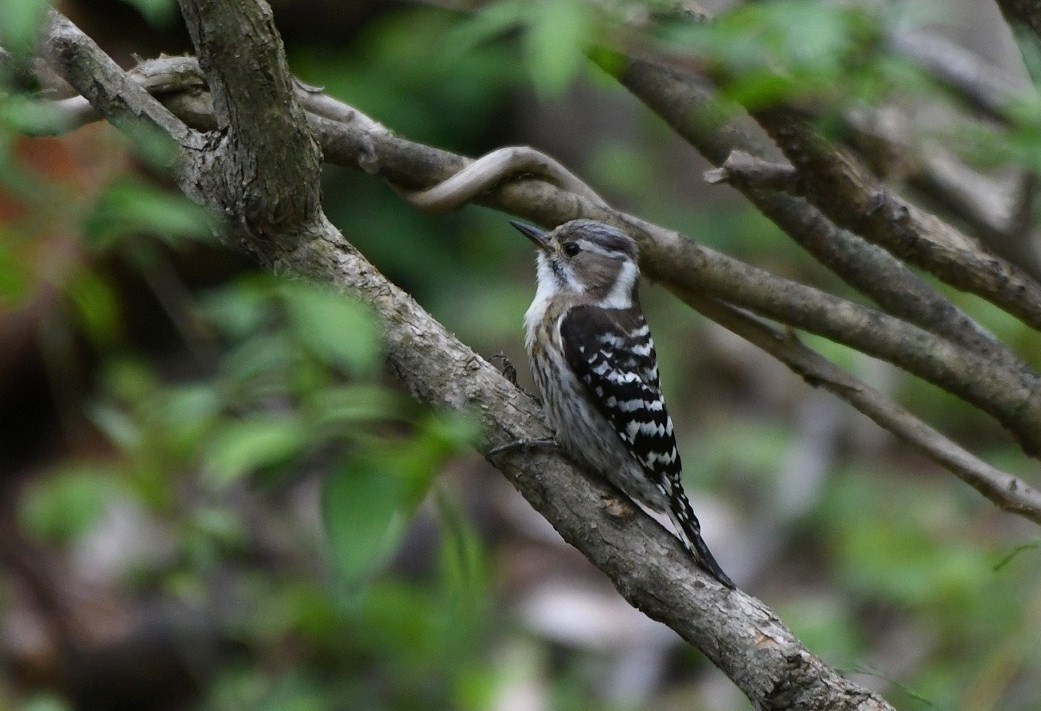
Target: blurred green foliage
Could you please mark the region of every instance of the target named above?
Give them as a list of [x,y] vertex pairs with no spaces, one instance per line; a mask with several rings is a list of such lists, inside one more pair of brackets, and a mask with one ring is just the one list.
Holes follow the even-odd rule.
[[37,39],[39,28],[50,6],[49,0],[0,0],[0,45],[9,52],[22,56],[31,55]]
[[[37,334],[71,445],[34,470],[17,504],[18,531],[45,550],[76,551],[121,507],[133,509],[156,529],[167,548],[135,562],[119,583],[143,598],[159,593],[196,609],[225,609],[220,630],[239,650],[203,677],[199,709],[427,708],[488,709],[513,682],[542,675],[551,709],[610,708],[588,671],[598,651],[565,649],[532,633],[507,612],[511,593],[502,582],[518,558],[492,546],[457,478],[463,452],[479,434],[469,419],[419,408],[384,377],[378,322],[368,308],[343,294],[239,266],[214,276],[201,262],[215,260],[213,220],[129,161],[80,182],[39,172],[17,134],[55,126],[45,104],[12,88],[0,93],[0,185],[25,210],[0,224],[0,309],[15,312],[45,292],[57,295]],[[996,698],[997,708],[1035,708],[1038,698],[1012,681],[1039,671],[1037,542],[964,486],[884,440],[840,442],[814,508],[777,535],[792,537],[762,580],[763,593],[810,648],[837,667],[886,679],[888,697],[900,708],[957,708],[967,700]],[[590,111],[571,99],[580,92],[619,112],[619,131],[588,136],[569,158],[597,187],[621,196],[631,210],[688,232],[704,243],[784,274],[851,295],[746,204],[704,190],[693,154],[620,90],[590,69],[583,54],[640,2],[607,4],[620,14],[604,18],[585,3],[500,0],[467,17],[423,6],[381,8],[342,45],[289,44],[293,71],[409,138],[473,155],[532,136],[514,116],[519,105],[542,113]],[[481,354],[504,350],[522,364],[520,321],[533,289],[530,249],[508,231],[503,216],[477,207],[433,219],[409,209],[389,188],[358,172],[329,168],[323,186],[327,213],[368,257]],[[810,390],[787,373],[778,378],[746,351],[727,350],[717,332],[661,290],[647,285],[644,294],[696,504],[710,489],[741,518],[763,512],[785,463],[805,438],[793,413]],[[699,54],[730,79],[721,106],[809,100],[837,110],[852,103],[945,97],[925,77],[883,52],[881,38],[901,19],[854,4],[788,0],[745,4],[711,24],[662,21],[656,51]],[[996,427],[970,408],[836,344],[805,336],[805,342],[846,368],[890,391],[1009,470],[1033,472]],[[1033,167],[1037,156],[1037,112],[1024,103],[1009,130],[979,130],[970,135],[988,156]],[[8,50],[28,48],[45,3],[0,0],[0,37]],[[1002,338],[1036,360],[1037,339],[1020,323],[967,297],[951,295]],[[169,165],[170,144],[147,135],[103,140],[97,153],[134,156],[148,167]],[[173,18],[171,1],[132,0],[150,23],[161,27]],[[42,252],[41,242],[69,233],[77,237],[68,269],[56,270],[66,251]],[[33,693],[21,706],[39,711],[71,708],[60,696]],[[691,652],[676,675],[693,680],[700,660]],[[698,692],[681,691],[676,706],[698,706]],[[415,533],[432,520],[433,534]]]

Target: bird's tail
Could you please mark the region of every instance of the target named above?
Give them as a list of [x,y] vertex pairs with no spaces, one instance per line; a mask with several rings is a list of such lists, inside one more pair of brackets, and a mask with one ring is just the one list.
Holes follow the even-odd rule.
[[736,585],[722,569],[715,559],[702,537],[700,524],[693,511],[685,494],[680,490],[674,493],[678,506],[670,507],[670,517],[686,549],[700,566],[727,588],[736,589]]

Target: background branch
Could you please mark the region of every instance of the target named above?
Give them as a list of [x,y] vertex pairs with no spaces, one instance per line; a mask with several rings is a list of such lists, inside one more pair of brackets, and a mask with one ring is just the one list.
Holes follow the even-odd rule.
[[768,130],[803,176],[806,198],[839,225],[861,234],[895,254],[929,271],[953,286],[986,298],[1036,329],[1041,329],[1041,286],[1014,265],[982,249],[980,245],[937,218],[922,211],[889,191],[853,156],[831,147],[791,108],[772,107],[754,113],[757,120]]

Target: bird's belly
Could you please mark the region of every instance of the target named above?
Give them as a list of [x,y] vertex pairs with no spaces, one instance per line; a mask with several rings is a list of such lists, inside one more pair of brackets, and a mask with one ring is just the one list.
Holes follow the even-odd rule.
[[655,511],[667,510],[668,503],[662,493],[650,480],[637,460],[629,451],[608,420],[585,397],[582,385],[569,369],[559,370],[554,374],[546,373],[533,362],[532,369],[535,382],[543,400],[543,407],[548,423],[555,431],[557,441],[568,455],[593,473],[600,476],[638,502]]

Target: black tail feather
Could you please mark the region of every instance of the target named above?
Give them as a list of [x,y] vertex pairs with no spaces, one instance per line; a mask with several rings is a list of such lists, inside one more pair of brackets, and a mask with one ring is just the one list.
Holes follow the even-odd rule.
[[686,515],[682,516],[670,514],[682,542],[695,561],[707,572],[727,588],[736,590],[736,585],[722,569],[715,559],[701,535],[700,524],[690,508],[685,496],[682,496],[682,505]]

